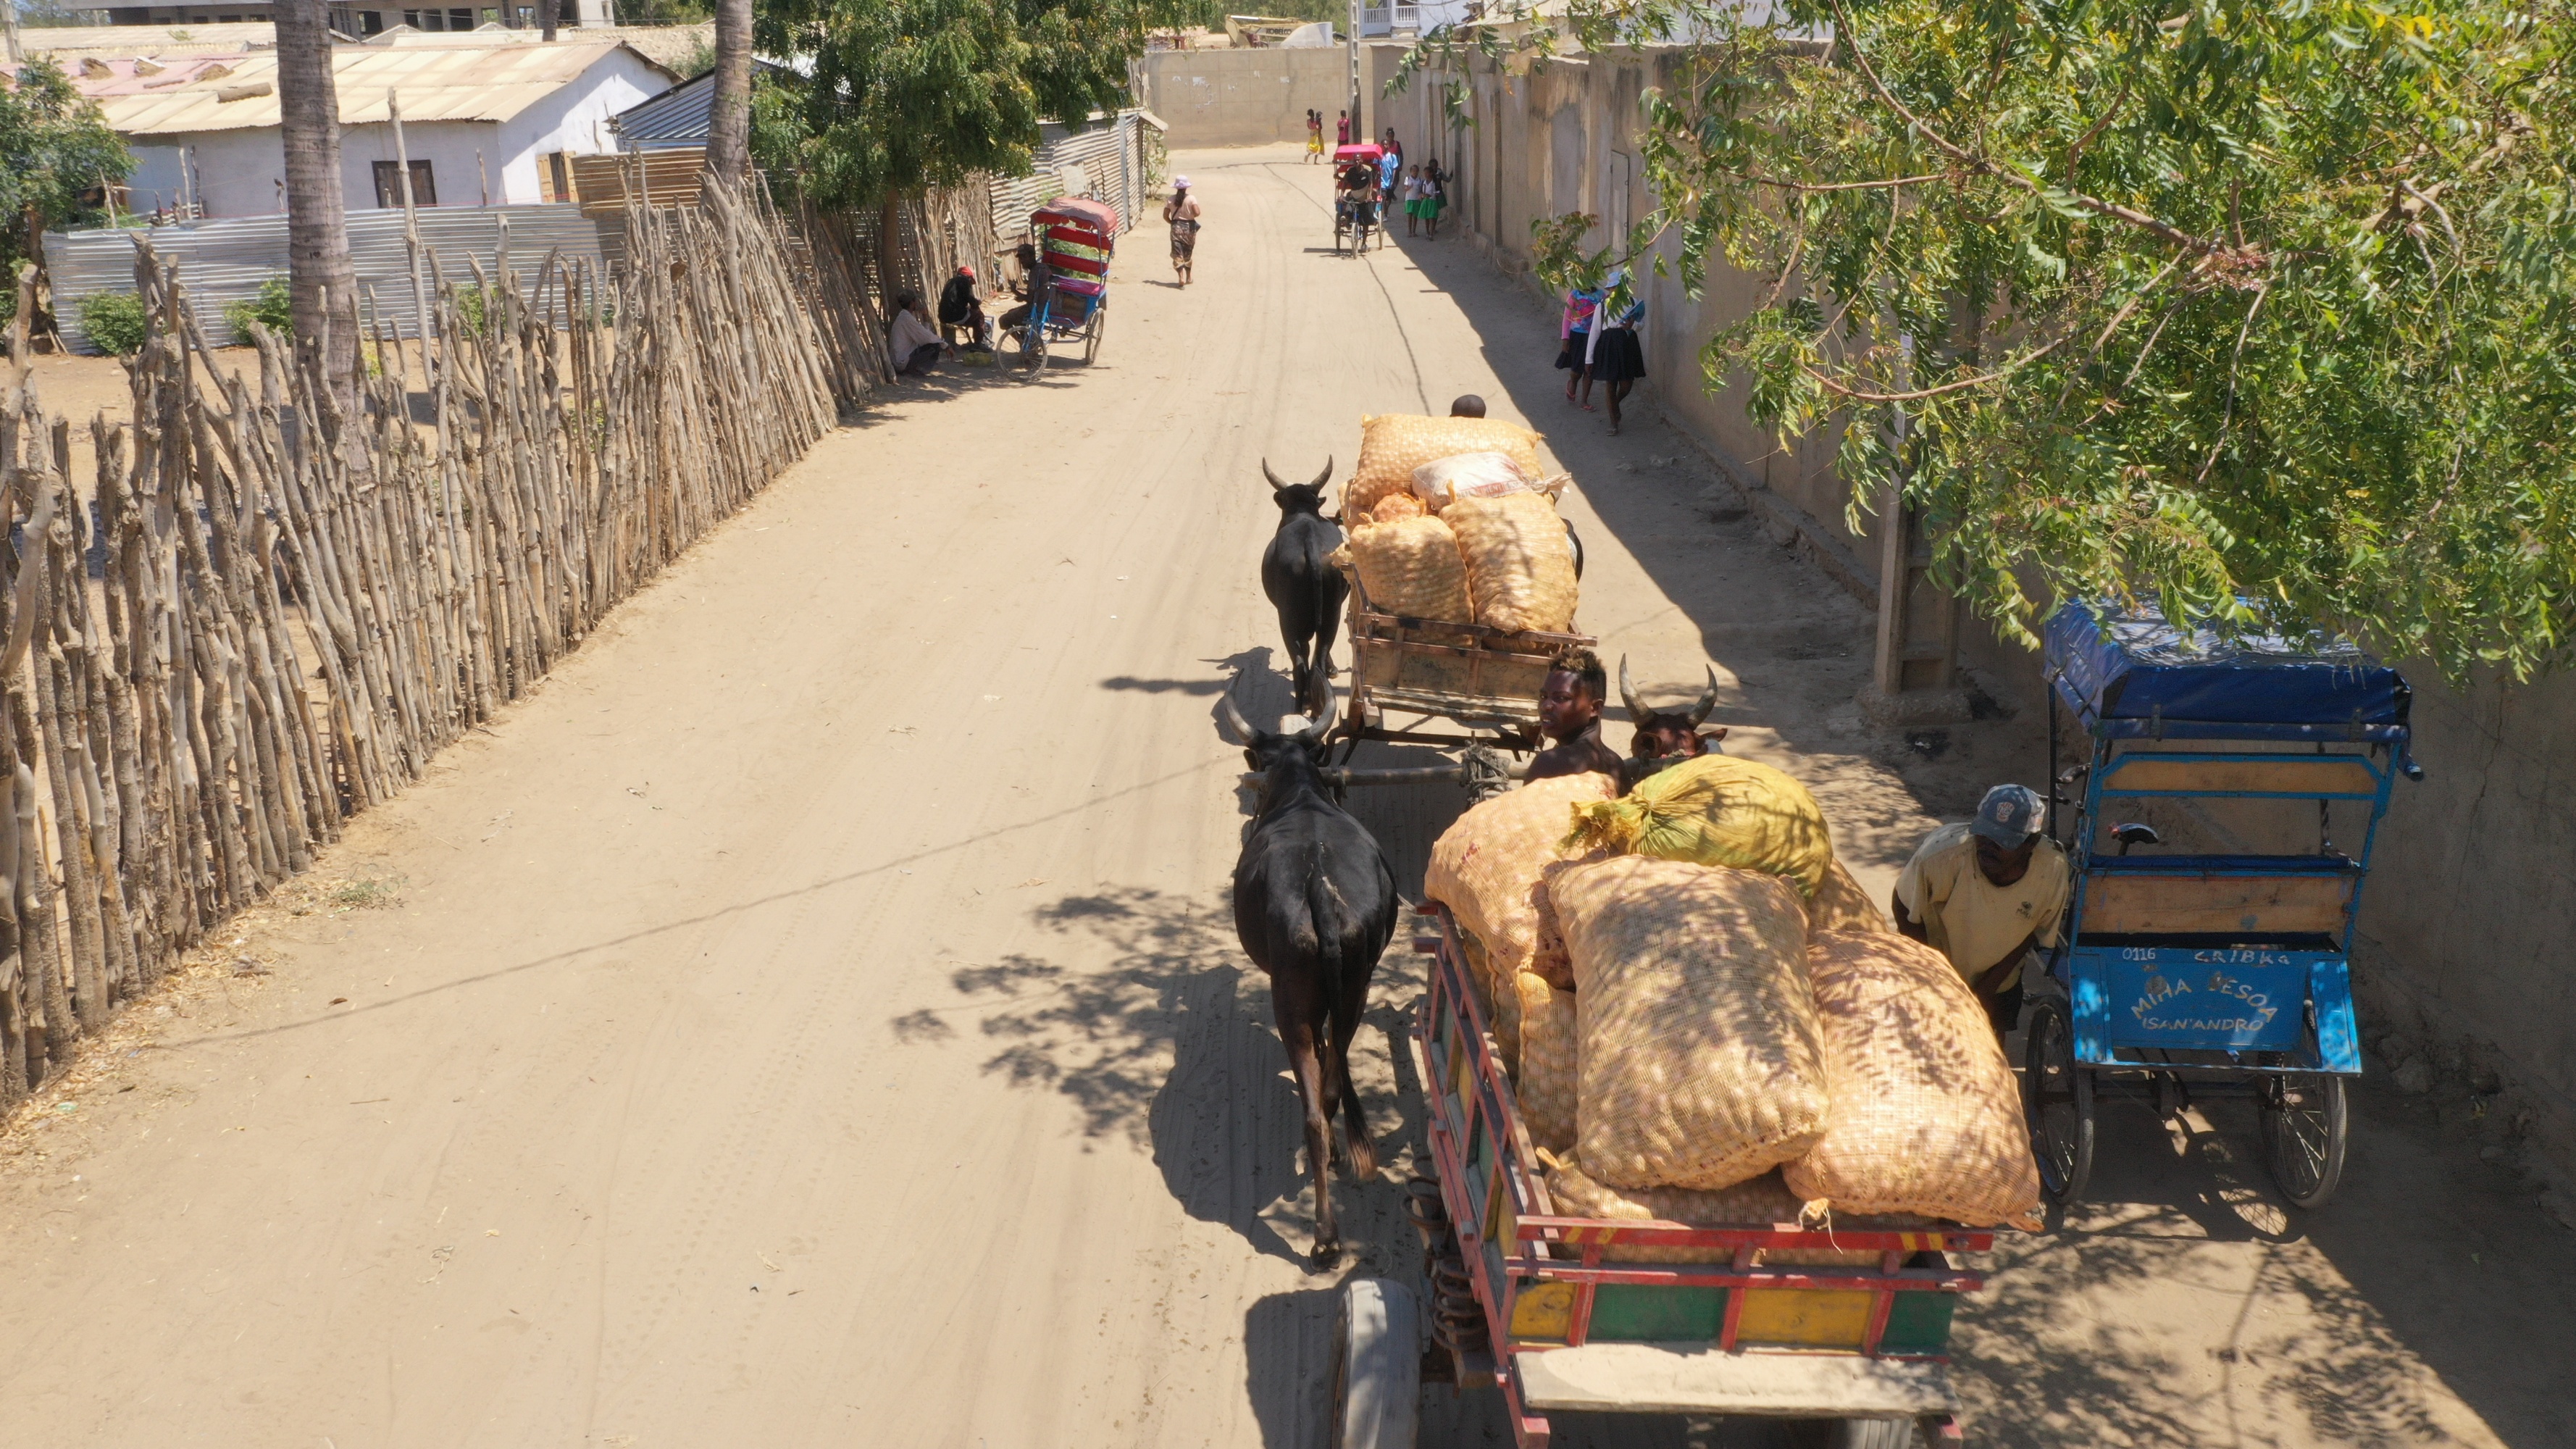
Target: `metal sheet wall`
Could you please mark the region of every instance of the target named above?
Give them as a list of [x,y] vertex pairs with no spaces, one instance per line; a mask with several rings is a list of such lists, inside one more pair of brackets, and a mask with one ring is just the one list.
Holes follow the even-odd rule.
[[[255,296],[265,281],[288,271],[287,219],[282,215],[181,224],[136,231],[107,229],[45,235],[44,244],[57,318],[66,342],[77,352],[97,354],[81,326],[78,301],[93,293],[134,291],[135,240],[147,236],[160,256],[178,261],[192,308],[209,341],[219,346],[234,340],[223,307]],[[600,230],[572,203],[482,207],[434,207],[418,211],[422,242],[439,264],[431,279],[470,280],[469,257],[492,273],[505,243],[523,284],[533,287],[549,251],[601,265]],[[402,212],[391,208],[349,212],[348,237],[362,304],[372,295],[375,316],[405,336],[417,335]]]
[[1065,166],[1078,166],[1086,173],[1088,193],[1116,207],[1123,231],[1134,227],[1148,194],[1139,149],[1139,132],[1143,125],[1136,111],[1124,111],[1110,124],[1074,133],[1049,125],[1030,176],[992,179],[994,233],[999,244],[1013,245],[1026,238],[1028,215],[1039,206],[1065,192],[1058,175]]

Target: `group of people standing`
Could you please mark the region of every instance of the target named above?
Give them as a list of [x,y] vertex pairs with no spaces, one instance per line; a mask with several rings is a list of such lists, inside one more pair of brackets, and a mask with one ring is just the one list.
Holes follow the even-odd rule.
[[1565,397],[1587,411],[1593,411],[1592,392],[1595,382],[1603,384],[1612,434],[1621,432],[1623,402],[1647,370],[1636,330],[1644,318],[1644,305],[1631,288],[1629,273],[1622,268],[1613,270],[1599,287],[1578,288],[1569,292],[1560,320],[1560,350],[1554,366],[1569,373]]
[[[1356,199],[1363,190],[1371,203],[1384,203],[1388,223],[1398,206],[1406,219],[1407,235],[1436,239],[1440,219],[1446,208],[1449,177],[1436,157],[1408,168],[1395,129],[1389,126],[1378,143],[1382,154],[1373,170],[1357,160],[1344,167],[1339,178],[1341,192]],[[1324,156],[1323,121],[1319,110],[1309,109],[1306,114],[1308,134],[1306,153],[1309,164]],[[1337,113],[1336,148],[1351,145],[1352,125],[1347,111]]]

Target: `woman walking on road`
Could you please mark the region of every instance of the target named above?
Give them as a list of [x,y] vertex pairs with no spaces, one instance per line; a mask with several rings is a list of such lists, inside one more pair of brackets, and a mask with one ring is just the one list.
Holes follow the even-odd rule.
[[[1603,299],[1591,340],[1588,376],[1606,384],[1611,435],[1619,434],[1622,421],[1621,404],[1646,371],[1636,328],[1644,314],[1644,306],[1627,291],[1625,270],[1613,271],[1604,288]],[[1610,311],[1615,299],[1626,297],[1626,305]]]
[[1565,394],[1569,402],[1576,401],[1577,383],[1582,384],[1583,396],[1580,404],[1586,412],[1591,410],[1588,366],[1593,320],[1600,301],[1600,293],[1591,289],[1577,288],[1568,294],[1560,324],[1560,352],[1554,366],[1570,371]]
[[1191,279],[1195,242],[1200,226],[1201,208],[1189,193],[1190,181],[1185,175],[1173,179],[1173,193],[1162,209],[1163,218],[1170,226],[1172,263],[1179,287],[1186,288]]
[[1309,109],[1306,115],[1308,132],[1305,157],[1307,164],[1312,164],[1323,158],[1322,123],[1319,110]]

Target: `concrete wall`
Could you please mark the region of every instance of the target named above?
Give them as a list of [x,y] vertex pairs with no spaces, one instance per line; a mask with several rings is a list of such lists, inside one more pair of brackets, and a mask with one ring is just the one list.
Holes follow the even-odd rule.
[[1306,110],[1319,110],[1325,118],[1327,145],[1332,142],[1334,117],[1347,106],[1347,51],[1338,45],[1330,48],[1154,51],[1131,62],[1131,85],[1138,102],[1167,123],[1166,145],[1173,148],[1255,145],[1304,140]]
[[[2420,1059],[2454,1097],[2474,1086],[2495,1089],[2475,1123],[2526,1143],[2526,1164],[2542,1176],[2576,1179],[2576,677],[2448,690],[2430,665],[2414,664],[2416,747],[2430,778],[2398,784],[2363,905],[2355,974],[2375,1073]],[[1601,219],[1588,245],[1652,205],[1635,173],[1639,97],[1662,63],[1654,56],[1605,56],[1553,62],[1534,75],[1511,75],[1479,59],[1468,76],[1474,126],[1446,130],[1431,86],[1385,97],[1396,48],[1365,47],[1372,129],[1394,124],[1411,152],[1415,135],[1445,134],[1457,172],[1451,217],[1504,273],[1528,277],[1531,222],[1577,210]],[[1673,278],[1642,277],[1649,378],[1639,391],[1717,456],[1780,537],[1793,524],[1801,547],[1858,592],[1874,594],[1878,539],[1844,524],[1849,491],[1835,469],[1835,442],[1823,432],[1783,444],[1748,421],[1740,379],[1707,386],[1697,356],[1709,337],[1760,304],[1762,279],[1718,265],[1694,302]],[[2044,708],[2038,658],[1966,620],[1959,657],[1979,685],[2016,707]],[[2236,833],[2254,848],[2298,849],[2233,816],[2199,823]],[[2336,843],[2357,845],[2360,822],[2337,818]],[[1666,241],[1666,263],[1678,264],[1678,246]]]

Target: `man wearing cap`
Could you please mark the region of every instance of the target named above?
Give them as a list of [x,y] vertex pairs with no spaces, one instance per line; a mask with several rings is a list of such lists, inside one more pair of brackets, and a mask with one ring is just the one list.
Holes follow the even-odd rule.
[[1185,176],[1175,176],[1172,182],[1172,193],[1162,209],[1163,218],[1170,226],[1171,262],[1175,272],[1177,286],[1185,288],[1192,278],[1195,242],[1201,226],[1202,208],[1190,191],[1190,180]]
[[2019,784],[2002,784],[1986,793],[1972,821],[1940,827],[1926,837],[1900,875],[1891,904],[1898,931],[1944,952],[1986,1009],[1999,1039],[2017,1025],[2023,996],[2022,974],[2026,953],[2055,945],[2071,891],[2072,871],[2063,849],[2040,831],[2042,803],[2036,792]]
[[964,341],[958,345],[961,349],[987,350],[986,323],[980,299],[976,295],[976,276],[972,267],[961,265],[944,286],[937,307],[941,333],[945,339],[952,331],[965,333]]

